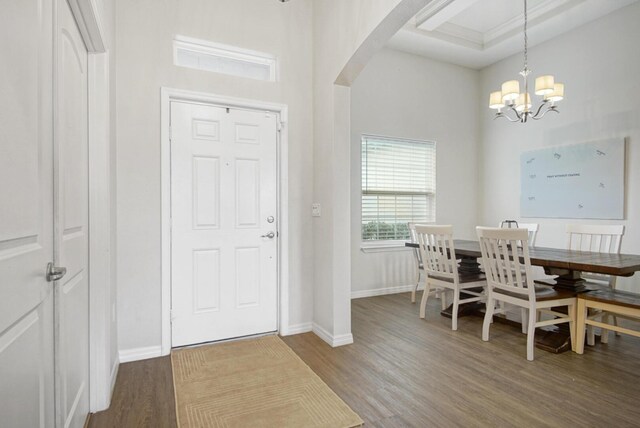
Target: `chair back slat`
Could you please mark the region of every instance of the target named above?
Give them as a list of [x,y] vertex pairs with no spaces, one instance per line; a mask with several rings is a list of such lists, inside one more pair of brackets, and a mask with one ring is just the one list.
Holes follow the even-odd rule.
[[517,226],[515,228],[528,229],[528,242],[530,248],[535,247],[536,238],[539,228],[539,223],[521,223],[513,221],[502,221],[498,226],[501,228],[511,228],[511,222]]
[[567,226],[567,249],[579,251],[585,251],[603,253],[619,253],[624,232],[624,225],[579,225],[573,224]]
[[[416,230],[415,229],[416,224],[411,222],[408,223],[408,227],[410,234],[410,238],[412,243],[418,243],[418,239]],[[421,251],[417,248],[414,248],[414,254],[417,262],[419,266],[424,264],[423,263]]]
[[[571,224],[567,226],[567,249],[579,251],[585,251],[602,253],[619,254],[620,252],[622,238],[624,234],[625,228],[623,225],[585,225]],[[586,279],[607,282],[610,287],[615,288],[616,282],[616,277],[608,275],[591,273],[583,273],[582,277]]]
[[476,227],[483,259],[483,264],[490,292],[494,289],[501,290],[519,295],[526,299],[535,300],[535,289],[532,282],[528,241],[529,231],[523,228],[512,229]]
[[453,230],[452,226],[427,225],[415,225],[416,234],[422,257],[424,269],[427,274],[457,280],[458,275],[457,264],[453,242]]

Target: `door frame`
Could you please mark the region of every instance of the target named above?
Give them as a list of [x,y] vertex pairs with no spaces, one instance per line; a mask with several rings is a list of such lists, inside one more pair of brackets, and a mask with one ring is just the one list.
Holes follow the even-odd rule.
[[174,101],[196,103],[226,108],[238,108],[276,113],[278,117],[278,132],[276,144],[277,179],[277,190],[278,230],[279,234],[277,279],[278,297],[278,332],[283,332],[288,326],[289,313],[288,304],[289,299],[288,238],[288,105],[273,103],[172,88],[161,87],[161,213],[161,286],[162,290],[161,307],[161,355],[168,355],[171,350],[171,191],[170,103]]
[[[89,303],[89,412],[96,412],[109,407],[119,365],[118,352],[110,365],[113,332],[112,328],[115,324],[115,297],[112,292],[114,277],[113,255],[115,250],[112,240],[114,229],[111,218],[113,193],[111,165],[111,147],[114,137],[111,132],[112,110],[110,95],[110,52],[105,32],[105,23],[104,18],[93,0],[66,0],[70,8],[88,52],[87,70],[88,122],[88,153],[89,205],[88,210],[89,232]],[[54,81],[54,98],[58,92]],[[57,21],[57,10],[54,10],[55,17]]]

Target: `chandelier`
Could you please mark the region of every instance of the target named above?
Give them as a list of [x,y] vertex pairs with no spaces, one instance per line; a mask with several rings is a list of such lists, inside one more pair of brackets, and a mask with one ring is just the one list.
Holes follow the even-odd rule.
[[[525,123],[530,118],[536,120],[540,119],[549,111],[559,113],[556,104],[564,98],[564,83],[555,83],[553,75],[540,76],[535,79],[535,94],[543,97],[541,104],[534,110],[529,91],[528,75],[532,72],[528,67],[527,6],[527,0],[524,0],[524,67],[520,73],[524,86],[524,92],[520,93],[520,82],[516,80],[505,81],[502,85],[500,91],[492,92],[490,96],[489,108],[497,110],[494,119],[501,117],[507,118],[509,121]],[[506,108],[506,112],[501,111]]]

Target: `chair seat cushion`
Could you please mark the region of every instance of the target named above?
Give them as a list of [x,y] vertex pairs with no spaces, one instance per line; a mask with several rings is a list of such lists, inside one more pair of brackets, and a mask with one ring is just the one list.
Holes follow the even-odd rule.
[[[542,301],[560,299],[575,297],[576,296],[576,292],[570,290],[558,289],[548,286],[544,286],[536,284],[535,287],[536,301]],[[518,298],[523,299],[527,299],[527,295],[495,288],[492,290],[496,293]]]
[[[483,274],[475,274],[469,275],[459,274],[459,283],[461,284],[484,281],[486,280],[486,276]],[[429,279],[430,278],[442,281],[453,283],[453,279],[451,278],[442,277],[437,275],[429,275]]]

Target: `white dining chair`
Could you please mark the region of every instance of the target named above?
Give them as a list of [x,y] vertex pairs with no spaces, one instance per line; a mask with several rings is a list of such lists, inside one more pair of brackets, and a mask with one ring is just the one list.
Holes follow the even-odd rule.
[[[528,233],[528,242],[530,248],[535,247],[536,238],[539,228],[539,223],[523,223],[515,222],[516,228],[520,228],[527,229]],[[511,222],[501,222],[498,227],[505,228],[511,228]]]
[[[620,254],[621,243],[625,229],[624,225],[599,225],[569,224],[567,227],[567,249],[572,250],[616,254]],[[612,289],[616,288],[616,276],[584,272],[581,276],[585,279]],[[587,326],[587,343],[592,346],[595,344],[595,334],[593,326]],[[608,330],[601,329],[601,339],[602,343],[608,343]],[[617,327],[617,317],[613,316],[613,322]],[[605,322],[609,316],[605,314]]]
[[[414,248],[413,250],[416,267],[416,280],[414,288],[411,292],[411,302],[415,304],[417,290],[420,284],[421,272],[424,271],[421,252],[418,248]],[[410,239],[412,243],[418,243],[417,234],[415,228],[416,224],[409,221],[408,227],[410,234]]]
[[[504,228],[513,228],[512,224],[517,228],[526,229],[528,233],[528,242],[529,248],[534,248],[538,230],[540,225],[537,223],[521,223],[514,221],[504,221],[499,224],[499,227]],[[522,333],[526,335],[527,316],[527,312],[525,308],[521,308],[521,317]],[[504,302],[501,302],[500,305],[501,309],[504,309]]]
[[[481,301],[485,300],[484,289],[486,282],[483,277],[473,276],[461,276],[458,272],[458,265],[453,240],[453,227],[449,225],[415,225],[419,245],[426,275],[425,282],[425,288],[421,302],[420,313],[420,318],[424,319],[426,314],[426,306],[429,295],[438,292],[441,288],[440,295],[443,309],[446,305],[446,290],[451,290],[453,295],[452,322],[452,330],[457,330],[459,305],[461,304]],[[461,299],[460,291],[473,297]],[[472,289],[482,287],[482,291],[478,292]]]
[[[575,311],[576,299],[574,294],[569,291],[557,291],[550,287],[536,290],[532,279],[527,230],[523,229],[511,229],[476,227],[483,260],[483,265],[487,280],[487,293],[486,310],[483,326],[482,337],[483,341],[489,341],[489,331],[494,315],[505,311],[503,307],[496,308],[496,304],[502,303],[514,305],[527,310],[528,318],[526,325],[527,343],[527,360],[532,361],[534,357],[534,350],[535,328],[569,322],[572,348],[575,346]],[[567,314],[561,313],[550,308],[567,306]],[[552,319],[539,321],[539,314],[551,315]]]

